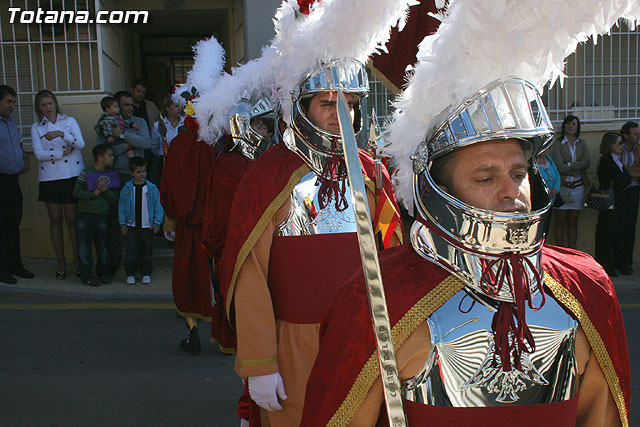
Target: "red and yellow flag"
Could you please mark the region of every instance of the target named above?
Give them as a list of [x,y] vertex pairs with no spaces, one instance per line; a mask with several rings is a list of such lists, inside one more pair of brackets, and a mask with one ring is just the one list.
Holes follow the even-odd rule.
[[376,211],[373,223],[375,227],[374,233],[380,232],[382,237],[383,245],[385,249],[389,247],[390,241],[400,220],[400,215],[387,195],[384,189],[376,189]]

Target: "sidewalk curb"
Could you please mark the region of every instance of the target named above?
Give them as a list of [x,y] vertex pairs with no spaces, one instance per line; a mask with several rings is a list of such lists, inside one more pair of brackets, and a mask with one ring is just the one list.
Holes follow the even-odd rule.
[[[147,293],[143,292],[134,294],[130,293],[115,292],[109,293],[89,293],[82,289],[75,291],[65,289],[58,290],[29,287],[0,283],[0,292],[4,291],[9,292],[25,294],[54,296],[77,299],[92,300],[124,300],[128,301],[133,300],[149,302],[167,302],[171,303],[174,301],[172,293]],[[104,285],[101,288],[107,287],[111,285]],[[87,290],[90,288],[85,286]]]

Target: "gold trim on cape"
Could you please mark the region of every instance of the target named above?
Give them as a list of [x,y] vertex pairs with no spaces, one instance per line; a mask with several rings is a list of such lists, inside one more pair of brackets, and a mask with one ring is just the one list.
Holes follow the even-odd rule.
[[[450,274],[433,289],[419,300],[392,328],[392,338],[396,352],[416,328],[424,322],[434,311],[451,298],[465,286],[463,281]],[[327,426],[347,426],[364,401],[374,383],[380,375],[377,352],[373,352],[361,370],[344,400],[327,424]]]
[[603,340],[580,303],[568,290],[552,277],[546,273],[544,275],[544,281],[546,285],[552,292],[554,297],[572,313],[576,318],[584,331],[592,350],[596,357],[605,377],[611,393],[617,406],[622,426],[628,427],[629,423],[627,415],[625,401],[619,379]]
[[270,427],[270,422],[269,420],[268,411],[262,408],[260,408],[260,419],[261,427]]
[[190,318],[204,321],[209,322],[211,322],[211,317],[208,317],[198,313],[189,313],[181,311],[177,308],[177,314],[181,317],[187,319],[185,318]]
[[238,274],[246,259],[269,223],[278,210],[287,200],[297,183],[311,170],[305,163],[296,170],[293,172],[286,185],[268,206],[258,221],[239,251],[228,291],[226,297],[226,313],[227,317],[231,322],[230,311],[232,299]]
[[266,366],[277,362],[277,355],[267,358],[253,359],[241,360],[236,361],[238,368],[249,368],[262,366]]

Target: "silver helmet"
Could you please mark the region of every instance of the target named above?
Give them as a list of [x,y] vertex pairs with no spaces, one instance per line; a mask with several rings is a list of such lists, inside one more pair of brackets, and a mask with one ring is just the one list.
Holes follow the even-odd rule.
[[[471,287],[499,300],[514,301],[509,287],[492,288],[491,281],[483,280],[485,275],[499,272],[488,272],[487,265],[493,265],[495,269],[512,267],[491,263],[499,258],[505,260],[505,254],[518,254],[528,259],[530,283],[538,282],[533,278],[540,270],[539,254],[545,238],[545,221],[551,204],[548,192],[537,170],[536,157],[551,144],[554,133],[552,125],[538,92],[532,84],[522,79],[513,77],[492,82],[468,98],[431,131],[412,157],[414,173],[414,199],[417,212],[425,221],[427,228],[416,222],[412,234],[412,244],[447,269],[464,277]],[[529,175],[532,194],[532,211],[520,213],[497,212],[468,205],[442,189],[435,181],[430,171],[433,161],[459,148],[477,143],[497,139],[517,139],[531,160]]]
[[[321,65],[321,67],[304,77],[301,82],[292,92],[291,124],[282,136],[284,141],[290,149],[298,153],[314,171],[320,174],[327,159],[337,154],[342,155],[342,143],[340,135],[330,133],[314,125],[305,114],[305,110],[302,103],[305,99],[309,99],[317,93],[341,91],[357,95],[361,99],[367,96],[369,91],[369,86],[366,68],[361,62],[352,59],[347,61],[335,59]],[[362,115],[359,105],[356,109],[354,124],[354,130],[358,133],[362,127]]]
[[273,135],[276,124],[276,120],[274,110],[267,98],[262,98],[253,105],[247,108],[241,108],[230,118],[230,129],[234,144],[231,150],[238,148],[244,156],[253,160],[263,153],[271,146],[273,142],[272,138],[264,135],[256,128],[257,125],[264,126]]

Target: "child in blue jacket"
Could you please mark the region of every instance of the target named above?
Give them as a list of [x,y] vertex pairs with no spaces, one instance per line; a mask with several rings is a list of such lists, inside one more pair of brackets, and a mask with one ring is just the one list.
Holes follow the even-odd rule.
[[126,284],[131,285],[136,284],[136,272],[142,276],[141,284],[150,284],[152,269],[152,246],[153,234],[158,232],[163,220],[164,212],[160,202],[160,193],[158,187],[146,179],[146,161],[141,157],[132,157],[129,161],[129,167],[133,180],[127,182],[121,189],[119,201],[119,218],[122,235],[126,236],[126,253],[125,258]]

